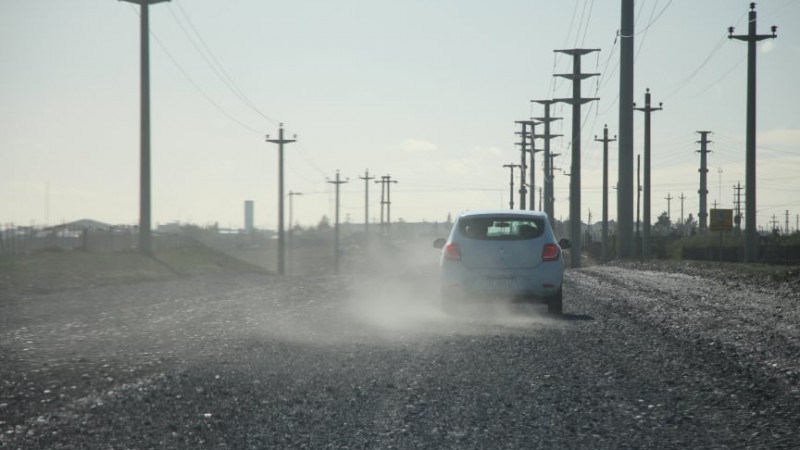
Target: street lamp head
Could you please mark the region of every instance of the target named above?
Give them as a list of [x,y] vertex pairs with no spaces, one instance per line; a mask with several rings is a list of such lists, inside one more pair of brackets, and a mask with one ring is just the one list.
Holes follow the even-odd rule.
[[266,134],[265,137],[266,140],[269,140],[270,136],[269,134]]
[[756,6],[756,3],[755,2],[751,2],[750,4],[750,8],[751,10],[755,10]]
[[729,34],[729,38],[732,37],[733,34],[735,29],[733,26],[730,26],[728,29]]
[[777,37],[776,32],[778,27],[773,25],[771,28],[773,38]]
[[297,134],[294,134],[293,137],[293,139],[297,139]]

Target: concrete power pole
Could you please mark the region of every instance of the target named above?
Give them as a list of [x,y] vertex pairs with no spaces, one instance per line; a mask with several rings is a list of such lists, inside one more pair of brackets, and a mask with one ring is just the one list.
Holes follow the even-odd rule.
[[278,244],[278,271],[279,275],[285,275],[285,243],[284,220],[284,144],[296,142],[296,134],[294,137],[295,139],[285,139],[283,124],[279,123],[279,135],[278,139],[270,139],[268,134],[266,137],[266,142],[274,143],[278,144],[279,152],[279,190],[278,195],[279,199],[278,230],[279,235]]
[[633,143],[633,109],[629,106],[633,104],[634,80],[634,0],[621,0],[620,52],[619,81],[619,123],[617,202],[617,236],[618,256],[623,258],[632,256],[633,232],[633,202],[634,198],[633,185],[634,172],[633,167],[634,148]]
[[340,185],[349,182],[349,179],[343,180],[340,179],[340,173],[337,169],[335,180],[328,180],[327,182],[335,185],[335,216],[334,239],[334,270],[337,275],[339,272],[340,248],[339,244],[340,240]]
[[790,234],[789,227],[789,210],[785,210],[785,234],[788,235]]
[[365,239],[369,233],[369,181],[375,179],[374,175],[373,177],[369,177],[369,171],[365,169],[365,175],[359,178],[365,181],[365,216],[364,225]]
[[287,273],[291,273],[292,269],[293,243],[293,197],[303,195],[302,193],[298,192],[289,191],[287,195],[289,199],[289,217],[288,246],[288,258]]
[[554,76],[566,78],[572,81],[573,93],[572,98],[554,99],[558,102],[566,103],[572,106],[572,141],[571,148],[572,152],[570,188],[570,238],[572,245],[570,260],[572,268],[580,268],[581,264],[582,242],[581,215],[581,105],[599,98],[581,98],[581,81],[587,78],[600,75],[596,73],[581,73],[581,56],[600,50],[598,49],[568,49],[564,50],[553,50],[557,53],[564,53],[573,57],[573,72],[569,74],[555,74]]
[[603,261],[607,261],[609,258],[608,243],[608,146],[609,142],[617,141],[616,136],[613,139],[608,137],[608,128],[605,124],[603,132],[603,139],[598,139],[596,135],[594,141],[603,142],[603,162],[602,213],[602,255]]
[[746,151],[745,212],[745,262],[755,262],[757,258],[756,199],[756,76],[756,42],[770,38],[776,38],[777,26],[771,26],[772,35],[757,35],[757,15],[755,9],[755,3],[750,3],[748,35],[733,35],[734,27],[729,27],[729,38],[748,42],[747,93],[746,136]]
[[679,198],[681,202],[681,227],[680,232],[681,236],[683,236],[686,226],[685,228],[684,211],[684,202],[686,198],[683,192],[680,196]]
[[537,136],[544,140],[543,156],[544,160],[543,181],[543,202],[540,201],[540,208],[547,214],[552,226],[554,223],[554,212],[553,161],[554,156],[551,152],[550,147],[550,140],[563,135],[559,134],[551,134],[550,123],[557,120],[561,120],[561,118],[550,116],[550,107],[556,100],[532,100],[532,102],[538,103],[544,105],[544,116],[533,118],[537,121],[544,124],[544,134]]
[[650,117],[652,112],[662,110],[662,105],[660,102],[658,107],[651,107],[651,95],[648,87],[645,96],[645,106],[641,108],[637,108],[635,103],[632,105],[634,110],[641,111],[645,113],[644,136],[644,194],[643,217],[642,256],[643,259],[650,259],[651,255],[651,227],[652,223],[651,214],[651,121]]
[[735,230],[737,238],[741,232],[741,192],[742,188],[740,182],[737,182],[737,185],[734,186],[735,194],[736,214],[734,218]]
[[139,230],[139,250],[143,255],[153,256],[151,222],[151,154],[150,105],[149,52],[149,5],[164,2],[169,0],[122,0],[140,5],[140,207]]
[[635,234],[636,250],[635,254],[641,258],[641,251],[640,228],[640,208],[641,200],[640,198],[642,190],[640,175],[641,175],[640,164],[641,160],[640,155],[637,155],[637,163],[636,167],[637,181],[636,210],[636,229]]
[[514,169],[522,167],[518,164],[507,164],[502,167],[510,169],[510,196],[509,207],[512,211],[514,208]]
[[[530,210],[535,210],[535,153],[539,151],[535,149],[535,137],[536,139],[535,126],[541,123],[534,120],[515,121],[522,126],[521,132],[516,133],[521,135],[521,140],[519,144],[521,147],[521,164],[522,168],[520,194],[520,209],[526,209],[526,201],[525,197],[528,190],[525,184],[526,170],[529,166],[530,179],[529,183],[530,191]],[[526,153],[531,153],[530,164],[528,167],[526,160]],[[530,149],[527,148],[528,139],[530,139]],[[529,127],[530,131],[527,131]]]
[[701,156],[701,162],[699,171],[700,175],[700,188],[698,192],[700,196],[698,217],[699,219],[699,224],[698,229],[701,234],[705,234],[708,229],[708,221],[707,198],[708,191],[707,182],[708,165],[707,164],[707,152],[709,154],[708,145],[711,141],[708,140],[708,136],[712,131],[697,131],[701,136],[700,140],[696,142],[701,144],[701,148],[697,151]]
[[[391,218],[390,209],[391,205],[390,192],[390,187],[391,183],[397,183],[397,180],[392,180],[390,175],[381,176],[381,180],[376,180],[375,183],[381,183],[382,187],[381,206],[381,224],[384,225],[386,224],[391,225]],[[386,210],[386,219],[384,222],[384,207]]]
[[671,201],[674,197],[671,196],[671,193],[668,193],[668,196],[664,198],[667,200],[668,206],[667,210],[668,218],[671,222]]

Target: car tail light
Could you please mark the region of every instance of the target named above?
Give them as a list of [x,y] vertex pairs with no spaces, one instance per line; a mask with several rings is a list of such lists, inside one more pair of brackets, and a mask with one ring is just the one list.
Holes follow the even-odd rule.
[[449,260],[460,261],[461,259],[461,255],[460,246],[455,243],[447,243],[443,248],[444,258]]
[[552,244],[545,244],[543,248],[542,255],[542,261],[553,261],[558,260],[560,253],[560,249],[558,245]]

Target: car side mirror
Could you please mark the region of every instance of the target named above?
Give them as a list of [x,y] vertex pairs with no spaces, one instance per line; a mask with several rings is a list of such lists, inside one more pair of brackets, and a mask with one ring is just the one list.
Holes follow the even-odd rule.
[[563,238],[558,241],[559,246],[563,249],[568,249],[571,247],[571,243],[568,238]]
[[443,248],[446,242],[446,239],[442,238],[437,238],[439,239],[434,240],[433,245],[434,248],[441,249]]

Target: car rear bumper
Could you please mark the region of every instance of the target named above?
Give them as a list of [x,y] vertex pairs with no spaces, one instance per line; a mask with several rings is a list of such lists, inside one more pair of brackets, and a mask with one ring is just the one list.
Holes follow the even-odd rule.
[[517,296],[545,298],[555,295],[561,287],[563,276],[563,266],[557,262],[552,263],[544,263],[535,269],[469,269],[462,266],[448,265],[442,265],[442,288],[446,291],[454,291],[483,296]]

